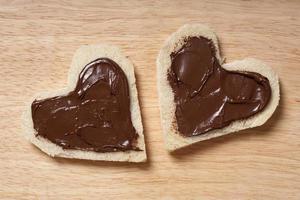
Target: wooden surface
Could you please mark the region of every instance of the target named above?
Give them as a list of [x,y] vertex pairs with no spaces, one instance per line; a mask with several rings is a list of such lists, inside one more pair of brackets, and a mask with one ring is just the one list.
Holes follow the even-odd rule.
[[[186,199],[300,199],[300,11],[300,1],[263,1],[190,1],[184,4],[181,0],[169,2],[165,1],[54,1],[0,0],[0,59],[1,63],[0,80],[0,128],[1,132],[0,149],[0,199],[160,199],[165,200]],[[206,23],[216,31],[221,42],[222,51],[228,62],[249,56],[261,59],[278,71],[281,83],[281,101],[276,113],[264,126],[198,144],[171,155],[164,149],[160,124],[156,84],[156,73],[155,58],[165,38],[182,25],[189,22]],[[97,162],[50,158],[33,146],[22,137],[20,117],[26,100],[36,92],[63,87],[66,83],[68,70],[73,53],[81,44],[90,44],[104,42],[119,45],[135,64],[140,103],[147,143],[148,163],[134,164]]]

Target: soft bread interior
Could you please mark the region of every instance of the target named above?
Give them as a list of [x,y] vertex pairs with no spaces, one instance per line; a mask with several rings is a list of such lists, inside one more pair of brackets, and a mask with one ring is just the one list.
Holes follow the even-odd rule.
[[[129,59],[124,56],[118,47],[109,45],[84,45],[79,48],[74,55],[68,76],[68,84],[66,88],[50,92],[43,92],[36,95],[32,98],[26,106],[26,109],[23,115],[23,125],[26,138],[43,151],[51,156],[71,158],[94,160],[117,161],[138,162],[142,162],[146,160],[146,153],[140,109],[138,100],[134,70],[133,65]],[[61,147],[42,137],[35,137],[36,132],[33,126],[31,111],[31,104],[34,99],[42,99],[59,95],[63,95],[75,89],[79,74],[85,65],[96,59],[103,57],[109,58],[117,63],[123,70],[127,78],[129,86],[131,118],[134,127],[139,135],[137,145],[142,151],[111,152],[107,152],[103,153],[90,151],[72,150],[65,150]]]
[[271,86],[272,93],[270,101],[263,111],[256,114],[255,115],[244,120],[238,120],[233,122],[228,126],[221,129],[216,129],[200,135],[191,137],[184,137],[179,134],[176,122],[175,113],[176,106],[174,102],[174,95],[170,85],[167,79],[167,74],[171,64],[170,54],[175,51],[181,48],[184,43],[185,38],[193,36],[201,36],[212,40],[216,50],[217,58],[221,64],[223,63],[219,52],[218,40],[214,32],[206,26],[197,24],[187,24],[174,33],[167,39],[159,53],[157,60],[157,69],[158,87],[160,110],[161,121],[165,143],[167,149],[171,151],[175,150],[200,141],[206,140],[242,130],[262,125],[269,119],[275,110],[279,102],[280,95],[279,92],[279,83],[277,74],[268,66],[261,61],[250,58],[222,65],[222,67],[228,70],[234,70],[256,72],[268,78]]

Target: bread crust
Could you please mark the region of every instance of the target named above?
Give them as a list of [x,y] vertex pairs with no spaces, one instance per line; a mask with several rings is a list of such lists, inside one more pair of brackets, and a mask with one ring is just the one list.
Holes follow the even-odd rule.
[[[74,55],[68,75],[68,82],[67,87],[59,90],[48,92],[43,92],[33,96],[27,104],[24,112],[22,116],[23,120],[23,127],[26,138],[44,152],[51,156],[60,157],[82,159],[92,160],[115,161],[138,162],[142,162],[146,161],[146,153],[141,116],[136,86],[136,81],[134,73],[134,68],[132,63],[128,58],[124,56],[119,48],[115,46],[101,44],[103,45],[84,45],[79,48]],[[55,96],[66,94],[75,89],[79,74],[85,65],[96,59],[103,57],[109,58],[118,64],[124,72],[127,77],[130,97],[130,107],[132,123],[138,134],[137,147],[143,151],[133,151],[133,150],[122,152],[105,152],[105,153],[90,151],[75,150],[65,149],[51,142],[47,139],[36,135],[36,132],[33,126],[31,111],[31,104],[36,99],[43,99]]]
[[[280,97],[278,76],[273,69],[261,61],[256,59],[250,58],[229,63],[223,64],[223,60],[220,55],[217,37],[213,31],[209,27],[199,24],[188,24],[181,27],[168,38],[161,49],[157,58],[157,69],[158,89],[160,109],[161,122],[164,138],[166,148],[171,151],[187,146],[194,143],[225,135],[236,132],[240,130],[256,127],[265,123],[271,116],[274,112],[279,102]],[[171,65],[171,59],[170,54],[181,48],[184,43],[184,39],[188,37],[194,37],[200,36],[212,40],[216,51],[216,57],[224,69],[231,71],[246,71],[258,73],[268,78],[269,80],[272,92],[270,100],[264,110],[246,119],[234,121],[230,125],[220,129],[216,129],[200,135],[191,137],[184,137],[179,134],[175,116],[175,112],[176,106],[174,102],[174,94],[167,79],[167,72]]]

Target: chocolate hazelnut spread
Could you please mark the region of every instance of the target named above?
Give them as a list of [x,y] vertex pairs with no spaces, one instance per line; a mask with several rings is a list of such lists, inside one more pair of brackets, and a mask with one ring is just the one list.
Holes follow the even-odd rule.
[[234,71],[229,71],[222,68],[216,56],[216,51],[212,41],[203,37],[190,37],[185,40],[184,45],[177,51],[170,55],[172,63],[168,73],[168,80],[174,94],[174,99],[176,106],[175,114],[178,131],[181,135],[187,137],[199,135],[207,132],[211,130],[222,128],[229,125],[233,121],[247,118],[263,110],[269,102],[271,95],[271,90],[269,80],[265,77],[257,73],[252,72]]
[[80,74],[75,90],[64,96],[58,96],[41,100],[35,100],[31,105],[34,128],[37,132],[36,136],[45,138],[65,149],[75,149],[102,152],[122,151],[131,150],[139,150],[136,146],[136,142],[138,135],[131,121],[130,100],[128,84],[126,76],[117,63],[107,58],[99,58],[86,65]]

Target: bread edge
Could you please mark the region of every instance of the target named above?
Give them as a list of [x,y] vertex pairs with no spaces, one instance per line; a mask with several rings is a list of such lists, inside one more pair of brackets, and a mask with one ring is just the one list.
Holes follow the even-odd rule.
[[[242,130],[259,126],[265,123],[275,111],[280,99],[279,86],[279,80],[277,75],[273,69],[261,61],[256,59],[250,58],[229,63],[223,64],[223,60],[220,55],[218,41],[216,34],[207,26],[199,24],[186,24],[173,33],[165,42],[158,55],[156,64],[157,64],[158,93],[160,110],[161,121],[166,149],[167,148],[170,152],[198,142],[225,135]],[[185,38],[191,36],[200,36],[211,39],[216,49],[216,56],[224,69],[231,71],[235,70],[244,71],[256,72],[261,74],[269,79],[272,92],[270,101],[263,111],[258,113],[251,117],[244,120],[233,121],[229,126],[219,129],[213,130],[201,135],[190,137],[183,137],[178,132],[177,124],[174,123],[175,117],[175,110],[174,95],[167,79],[167,71],[171,65],[170,53],[171,53],[179,49],[183,44]]]
[[[23,126],[23,130],[25,134],[25,138],[47,154],[53,157],[59,157],[91,160],[112,161],[135,162],[145,162],[147,158],[144,138],[142,121],[141,116],[136,85],[136,81],[134,71],[134,67],[131,61],[126,57],[123,54],[119,48],[115,46],[106,44],[100,44],[96,45],[82,45],[75,53],[72,60],[68,75],[68,82],[67,87],[58,90],[38,93],[31,98],[27,104],[22,116]],[[42,99],[60,95],[64,95],[75,89],[79,74],[85,65],[96,59],[103,57],[109,58],[116,62],[122,69],[127,77],[130,97],[130,106],[132,123],[139,136],[137,142],[137,146],[143,151],[131,151],[133,150],[122,152],[105,152],[105,153],[89,151],[64,149],[61,147],[42,137],[35,136],[36,132],[33,126],[31,111],[31,104],[36,99]]]

